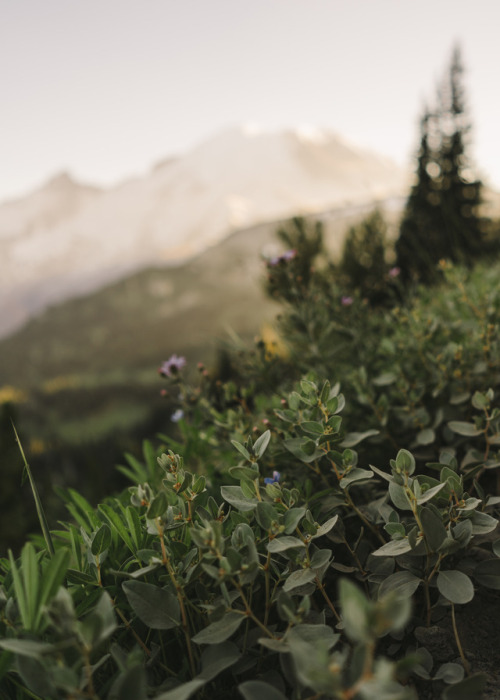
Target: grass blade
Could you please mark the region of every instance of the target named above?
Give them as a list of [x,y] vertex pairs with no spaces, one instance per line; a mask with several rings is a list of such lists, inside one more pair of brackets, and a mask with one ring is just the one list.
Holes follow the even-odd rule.
[[9,549],[9,557],[13,582],[14,591],[22,623],[24,628],[28,630],[28,621],[27,602],[23,585],[12,551]]
[[40,575],[39,568],[35,549],[29,541],[23,548],[21,554],[21,571],[24,587],[27,611],[27,622],[26,627],[31,631],[36,631],[35,622],[36,612],[38,608]]
[[48,524],[38,492],[30,468],[26,459],[22,445],[13,422],[12,420],[12,425],[14,432],[16,441],[18,444],[24,464],[24,469],[28,476],[34,498],[38,516],[42,531],[49,553],[53,556],[55,552]]

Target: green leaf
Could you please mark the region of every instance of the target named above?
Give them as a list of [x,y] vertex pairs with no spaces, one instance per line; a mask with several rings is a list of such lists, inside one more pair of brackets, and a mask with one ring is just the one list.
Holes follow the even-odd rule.
[[198,690],[205,685],[205,681],[196,678],[192,680],[182,684],[173,689],[156,696],[156,700],[187,700]]
[[[17,657],[15,666],[23,682],[31,691],[28,697],[43,698],[54,698],[56,695],[56,691],[46,666],[38,659],[34,657],[21,655]],[[22,696],[26,697],[24,692]]]
[[229,468],[229,472],[232,477],[236,479],[247,479],[252,481],[259,477],[259,473],[258,469],[248,466],[237,466]]
[[35,619],[35,630],[39,626],[45,607],[56,594],[63,581],[66,574],[71,554],[68,549],[62,548],[57,550],[54,556],[49,560],[42,573],[41,580],[41,586],[39,604]]
[[261,458],[265,452],[269,444],[271,436],[270,430],[266,430],[256,441],[253,447],[254,454],[257,459]]
[[372,436],[379,434],[379,431],[375,429],[371,429],[363,432],[354,432],[348,433],[340,444],[341,447],[345,448],[349,448],[354,446],[358,444],[362,441]]
[[431,552],[437,552],[441,544],[447,537],[447,531],[443,524],[441,517],[438,516],[431,507],[423,507],[420,512],[420,518],[422,525],[425,538],[429,547]]
[[226,641],[216,646],[210,646],[203,651],[201,655],[201,663],[202,669],[196,678],[201,679],[207,682],[212,680],[223,671],[233,665],[239,660],[241,655],[236,645],[231,642]]
[[21,573],[25,595],[27,615],[26,624],[26,629],[34,631],[34,626],[35,618],[38,607],[38,599],[40,579],[40,574],[35,549],[29,541],[24,546],[21,552]]
[[470,518],[472,523],[472,534],[487,534],[494,531],[498,525],[498,520],[495,518],[485,513],[481,512],[475,511]]
[[472,437],[477,436],[482,434],[484,432],[482,430],[478,429],[474,423],[465,422],[461,421],[451,421],[446,425],[454,432],[460,435],[465,436]]
[[239,628],[241,624],[247,617],[243,614],[232,611],[225,613],[223,617],[219,620],[210,624],[191,638],[198,644],[219,644],[225,641]]
[[339,484],[342,489],[344,489],[351,484],[357,482],[365,481],[373,477],[373,471],[354,467],[340,480]]
[[301,429],[308,433],[317,437],[324,434],[325,431],[322,423],[314,421],[303,421],[300,425]]
[[391,474],[385,472],[370,464],[370,469],[381,477],[385,480],[389,482],[393,482],[394,478]]
[[285,639],[293,644],[295,640],[300,640],[312,645],[320,645],[327,649],[331,649],[337,643],[341,636],[340,634],[334,632],[332,628],[325,624],[309,624],[301,623],[296,625],[291,629]]
[[295,531],[296,528],[306,513],[306,509],[303,507],[296,507],[288,510],[285,514],[284,518],[285,534],[289,535],[290,534]]
[[370,605],[365,596],[357,586],[347,579],[344,578],[340,580],[339,589],[339,597],[342,615],[344,622],[346,635],[352,640],[356,642],[364,642],[370,640],[369,617]]
[[409,552],[412,550],[411,544],[407,538],[403,538],[405,539],[400,539],[391,541],[382,546],[378,549],[371,553],[374,556],[392,556],[396,557]]
[[251,681],[246,681],[238,686],[238,690],[245,700],[287,700],[286,696],[283,693],[273,686],[263,681],[255,680],[249,680]]
[[486,686],[488,680],[488,676],[482,673],[478,673],[464,679],[460,682],[447,687],[442,696],[442,700],[481,700],[483,697],[483,692]]
[[318,528],[316,532],[310,539],[313,540],[320,537],[325,535],[333,529],[337,522],[339,516],[335,515]]
[[153,520],[158,517],[161,517],[166,511],[168,507],[168,502],[166,493],[164,491],[160,491],[154,498],[151,502],[148,508],[146,516],[149,520]]
[[433,677],[433,680],[442,680],[449,684],[458,683],[463,679],[464,675],[464,669],[461,665],[454,663],[443,663],[439,668]]
[[389,494],[392,501],[394,505],[398,508],[402,510],[412,510],[411,505],[409,500],[406,494],[404,487],[394,482],[389,482]]
[[94,556],[100,555],[103,552],[108,549],[112,541],[110,528],[105,522],[97,531],[94,535],[92,539],[91,551]]
[[119,536],[134,555],[135,553],[135,549],[131,538],[125,525],[118,514],[113,509],[109,504],[100,504],[98,507],[98,511],[103,515],[105,519],[111,527]]
[[247,449],[242,444],[235,440],[231,440],[231,442],[236,449],[244,456],[246,460],[250,461],[251,457]]
[[269,552],[274,553],[279,553],[287,550],[293,548],[302,547],[306,547],[303,541],[295,537],[289,536],[282,536],[276,538],[272,540],[267,544],[267,548]]
[[283,445],[288,450],[297,458],[306,463],[310,463],[317,459],[324,454],[323,450],[317,448],[316,443],[310,439],[305,437],[301,437],[299,438],[293,438],[284,440]]
[[15,596],[17,605],[23,626],[25,629],[29,629],[29,601],[27,598],[18,568],[11,550],[9,550],[10,569],[12,577]]
[[273,521],[278,519],[278,516],[274,509],[273,505],[270,503],[262,501],[259,501],[256,508],[255,515],[257,521],[260,526],[265,530],[269,530]]
[[409,475],[413,474],[415,470],[415,460],[412,454],[408,450],[404,449],[400,449],[396,457],[396,471],[405,473]]
[[382,598],[392,592],[396,592],[402,596],[411,598],[421,583],[421,579],[410,572],[406,570],[394,573],[383,580],[378,591],[378,599]]
[[474,596],[474,588],[472,582],[468,576],[462,572],[455,570],[446,570],[439,572],[436,583],[439,591],[446,599],[455,604],[464,604],[471,601]]
[[316,575],[314,571],[309,568],[305,568],[292,572],[285,582],[283,588],[287,593],[297,588],[305,585],[314,581]]
[[136,551],[141,548],[143,536],[142,532],[140,516],[135,508],[131,506],[127,506],[125,513],[127,524],[129,528],[130,534],[134,544]]
[[180,623],[180,612],[179,603],[176,596],[170,591],[151,584],[135,580],[129,580],[122,583],[122,587],[124,591],[128,601],[136,615],[148,626],[153,629],[171,629],[177,627]]
[[54,652],[55,648],[52,644],[40,642],[33,640],[12,638],[8,639],[0,639],[0,647],[15,654],[27,656],[40,659],[45,655]]
[[244,494],[240,486],[221,486],[221,495],[223,499],[239,510],[243,512],[254,510],[257,505],[257,499],[253,500],[249,500]]
[[113,685],[106,700],[147,700],[147,683],[145,669],[141,666],[137,665],[127,669],[121,673]]
[[435,441],[436,436],[434,430],[429,428],[425,428],[418,433],[416,437],[416,441],[418,444],[423,446],[431,444]]
[[473,407],[479,410],[484,410],[489,408],[490,404],[490,399],[486,395],[476,391],[472,398],[472,403]]
[[480,562],[475,568],[473,574],[475,579],[482,585],[495,590],[500,590],[500,559],[489,559]]
[[11,420],[16,442],[18,443],[19,448],[24,464],[24,469],[28,476],[33,496],[35,501],[35,505],[42,532],[45,540],[48,552],[52,555],[54,555],[54,548],[50,531],[43,507],[31,470],[25,456],[24,451],[13,421]]
[[446,483],[441,483],[437,485],[428,489],[424,492],[422,496],[417,499],[417,504],[420,505],[429,501],[446,486]]
[[371,380],[373,385],[378,386],[388,386],[394,383],[397,379],[396,373],[391,372],[386,372]]

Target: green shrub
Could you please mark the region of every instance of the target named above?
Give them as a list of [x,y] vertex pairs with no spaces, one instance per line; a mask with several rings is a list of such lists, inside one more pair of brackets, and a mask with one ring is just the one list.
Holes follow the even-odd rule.
[[[36,499],[44,536],[32,537],[16,559],[12,552],[0,561],[0,698],[145,700],[219,697],[270,700],[318,698],[417,698],[417,687],[444,684],[443,698],[480,698],[487,677],[473,672],[456,623],[456,613],[486,589],[500,590],[499,545],[494,538],[499,502],[495,477],[500,466],[500,375],[498,266],[483,266],[470,271],[444,266],[445,283],[431,292],[421,289],[401,307],[372,309],[358,294],[348,297],[325,265],[318,273],[298,244],[294,254],[279,260],[275,289],[285,304],[280,326],[288,347],[287,357],[269,356],[262,347],[232,359],[238,370],[225,382],[201,366],[199,383],[190,387],[183,382],[182,357],[161,366],[178,429],[175,440],[164,435],[158,449],[146,440],[143,460],[130,456],[120,470],[132,487],[94,507],[75,489],[58,490],[72,518],[49,532],[37,492]],[[419,640],[429,625],[452,629],[457,660],[443,663]]]

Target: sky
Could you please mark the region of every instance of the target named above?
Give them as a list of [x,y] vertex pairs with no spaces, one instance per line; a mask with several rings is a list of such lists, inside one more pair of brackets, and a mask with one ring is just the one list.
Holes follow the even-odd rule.
[[80,181],[106,187],[147,172],[155,163],[186,151],[225,128],[250,123],[270,130],[308,125],[330,129],[348,141],[390,157],[400,165],[411,167],[418,144],[418,121],[425,104],[434,102],[437,84],[446,73],[454,44],[460,43],[466,71],[464,80],[472,130],[470,153],[481,177],[500,191],[500,93],[498,89],[500,0],[257,0],[0,0],[0,202],[26,193],[64,170]]

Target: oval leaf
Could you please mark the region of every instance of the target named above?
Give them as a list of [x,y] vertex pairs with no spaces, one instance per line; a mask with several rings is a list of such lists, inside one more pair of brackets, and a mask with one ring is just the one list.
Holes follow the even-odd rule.
[[239,627],[245,618],[245,615],[237,613],[233,611],[229,611],[219,620],[210,624],[191,638],[198,644],[218,644],[227,640]]
[[284,584],[283,588],[285,592],[289,592],[299,587],[312,582],[315,578],[315,572],[309,568],[305,568],[294,572],[287,578]]
[[180,613],[179,604],[176,596],[168,590],[144,582],[133,580],[123,582],[122,586],[128,601],[136,615],[147,625],[153,629],[170,629],[180,625]]
[[471,601],[474,596],[474,588],[471,580],[465,573],[455,570],[446,570],[439,573],[437,579],[437,586],[440,593],[449,601],[456,604],[464,604]]
[[295,537],[289,536],[284,536],[273,539],[269,542],[267,546],[268,551],[272,553],[277,553],[285,551],[292,548],[300,547],[304,547],[306,545],[301,540]]
[[410,598],[417,589],[421,582],[421,579],[408,571],[400,571],[391,575],[382,581],[378,593],[378,597],[381,598],[390,593],[395,591],[401,595]]
[[471,437],[480,435],[483,431],[476,428],[475,424],[467,422],[459,421],[448,421],[448,427],[454,432],[463,436],[467,436]]
[[495,590],[500,590],[500,559],[491,559],[480,562],[474,570],[474,578],[482,585]]

